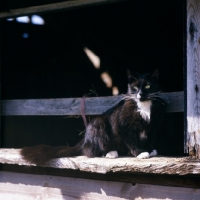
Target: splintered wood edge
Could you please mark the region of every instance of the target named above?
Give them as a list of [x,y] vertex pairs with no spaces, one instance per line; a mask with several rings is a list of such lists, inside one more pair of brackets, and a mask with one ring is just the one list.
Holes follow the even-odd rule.
[[[139,173],[164,174],[173,175],[183,175],[196,174],[200,175],[200,160],[189,158],[191,157],[155,157],[147,159],[139,159],[131,157],[122,157],[114,159],[104,158],[88,158],[84,156],[77,156],[79,157],[74,157],[54,159],[50,161],[46,165],[41,167],[48,167],[64,169],[70,169],[96,173],[105,174],[109,172],[116,172]],[[0,163],[5,164],[14,164],[28,166],[36,166],[25,161],[20,154],[20,149],[0,149]]]

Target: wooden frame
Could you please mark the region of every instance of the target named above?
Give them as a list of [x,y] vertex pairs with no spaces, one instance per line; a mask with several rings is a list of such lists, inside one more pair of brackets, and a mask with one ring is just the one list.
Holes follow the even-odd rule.
[[90,200],[97,199],[117,200],[124,199],[134,199],[138,200],[147,199],[175,199],[188,200],[192,199],[197,200],[199,199],[200,191],[199,189],[190,188],[172,187],[167,187],[152,185],[136,184],[128,182],[122,182],[99,180],[90,180],[79,178],[53,176],[48,174],[38,175],[9,172],[0,173],[0,175],[2,182],[0,182],[0,198],[3,199],[58,199],[86,199]]
[[200,37],[199,33],[200,27],[200,0],[188,0],[187,5],[187,106],[185,110],[187,117],[187,144],[188,150],[190,155],[195,157],[200,158],[200,44]]
[[20,16],[33,14],[36,13],[45,13],[52,12],[61,11],[69,9],[77,8],[86,6],[97,5],[101,4],[117,2],[123,1],[125,0],[76,0],[72,1],[67,1],[56,3],[44,5],[30,7],[19,9],[10,10],[6,12],[1,12],[0,15],[0,19],[14,17]]
[[[2,61],[1,52],[1,47],[0,50],[0,105],[1,105],[1,68]],[[2,110],[2,106],[1,106],[0,107],[0,146],[1,144],[1,118]],[[1,30],[0,32],[0,48],[1,46]],[[2,28],[2,24],[0,19],[0,30]]]
[[87,179],[111,181],[124,182],[126,183],[139,184],[162,185],[163,186],[184,187],[200,189],[200,183],[199,176],[189,175],[175,175],[177,176],[166,174],[157,174],[157,175],[149,173],[139,173],[109,172],[104,174],[100,173],[80,171],[81,170],[64,169],[60,168],[42,167],[37,166],[27,167],[21,166],[17,164],[0,164],[0,168],[2,171],[6,171],[18,173],[33,174],[55,176],[69,177]]
[[[30,164],[25,162],[19,155],[19,150],[5,149],[0,149],[0,167],[8,177],[14,176],[17,177],[22,175],[26,181],[28,176],[17,173],[43,174],[81,178],[88,179],[115,181],[119,181],[131,183],[168,185],[179,187],[186,187],[197,188],[196,193],[192,190],[188,190],[187,197],[182,189],[176,189],[182,193],[180,199],[189,199],[193,194],[197,200],[200,196],[200,184],[199,179],[200,171],[199,160],[190,157],[180,158],[166,158],[160,157],[139,161],[135,158],[126,158],[111,160],[104,158],[96,158],[88,159],[84,157],[55,159],[51,161],[47,166],[38,167],[32,166],[29,170],[19,165],[30,166]],[[169,99],[166,112],[185,112],[185,119],[187,122],[186,133],[187,137],[185,150],[189,149],[189,154],[195,158],[200,158],[200,113],[199,109],[200,102],[199,91],[200,83],[199,79],[200,69],[200,50],[199,43],[200,15],[200,0],[187,0],[187,25],[186,29],[187,33],[187,64],[186,68],[187,76],[187,90],[183,92],[165,94]],[[48,100],[40,99],[18,100],[8,100],[2,101],[2,115],[17,116],[27,115],[31,116],[40,115],[80,115],[80,104],[81,98],[72,98],[70,99],[52,99]],[[14,10],[7,12],[0,13],[0,19],[35,13],[42,13],[93,5],[115,2],[121,0],[78,0],[74,1],[68,1],[54,4]],[[85,115],[98,115],[106,112],[123,99],[123,96],[109,97],[86,98],[85,103]],[[5,184],[0,185],[0,190],[5,191]],[[6,182],[7,180],[4,176],[0,182]],[[11,171],[18,172],[15,174],[9,173],[4,171]],[[76,178],[75,182],[79,183],[82,181]],[[169,199],[173,194],[166,194]],[[49,186],[45,181],[43,187]],[[123,196],[117,193],[119,197],[128,198]],[[28,177],[33,179],[33,175]],[[69,181],[70,177],[65,179]],[[170,188],[170,192],[174,190]],[[10,186],[15,187],[11,184]]]

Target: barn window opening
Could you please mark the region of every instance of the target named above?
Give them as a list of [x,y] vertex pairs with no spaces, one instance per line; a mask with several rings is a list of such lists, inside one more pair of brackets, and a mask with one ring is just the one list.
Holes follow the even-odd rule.
[[[166,0],[160,1],[145,1],[144,6],[140,0],[111,4],[87,7],[81,9],[39,14],[35,14],[24,16],[25,23],[18,23],[14,16],[13,23],[7,20],[2,21],[2,61],[1,66],[2,80],[2,87],[1,96],[2,100],[69,98],[80,98],[94,89],[99,97],[103,97],[127,93],[127,69],[141,73],[146,73],[156,68],[159,70],[160,80],[163,91],[167,93],[183,91],[183,28],[182,1],[170,2]],[[74,146],[80,139],[79,132],[85,129],[81,119],[69,118],[64,116],[2,116],[2,147],[9,148],[18,148],[40,144],[55,145],[65,145]],[[160,155],[183,155],[184,123],[183,112],[167,113],[160,134],[157,138],[159,142],[157,148]],[[43,23],[46,25],[34,25],[33,23]],[[172,148],[167,148],[170,142]],[[37,15],[41,17],[32,17]],[[20,140],[13,137],[21,138]]]
[[[1,21],[1,104],[1,133],[0,166],[3,176],[3,186],[7,184],[11,176],[13,181],[9,182],[13,195],[19,180],[24,186],[17,191],[28,191],[31,184],[35,187],[35,177],[38,180],[36,184],[41,188],[42,184],[50,191],[57,190],[62,200],[69,193],[61,184],[69,183],[69,188],[74,185],[82,187],[81,180],[85,183],[101,180],[101,185],[88,188],[82,188],[78,194],[75,187],[74,191],[79,199],[88,194],[94,194],[94,198],[99,195],[113,197],[114,191],[120,191],[119,196],[127,198],[143,198],[146,190],[150,198],[157,199],[176,196],[178,187],[190,187],[190,197],[194,196],[194,189],[199,188],[198,178],[200,171],[196,158],[200,157],[198,145],[200,138],[199,112],[198,87],[198,79],[195,69],[199,66],[197,60],[198,44],[194,41],[197,34],[194,29],[200,27],[198,20],[200,0],[188,0],[188,7],[185,1],[180,0],[174,1],[162,0],[146,1],[134,0],[98,1],[94,0],[88,1],[75,0],[71,1],[56,2],[55,5],[40,5],[43,11],[37,8],[37,12],[43,16],[29,13],[29,8],[25,8],[26,12],[13,14],[11,9],[6,9],[7,19]],[[158,153],[158,157],[141,160],[126,155],[115,159],[79,157],[54,159],[43,166],[33,166],[29,168],[30,163],[24,161],[19,153],[21,148],[41,144],[53,146],[74,146],[84,138],[85,126],[79,111],[85,109],[82,115],[86,117],[88,122],[98,115],[106,115],[107,111],[111,112],[114,105],[121,105],[128,84],[127,69],[134,72],[146,73],[159,69],[159,78],[163,94],[157,98],[166,96],[166,112],[162,124],[157,122],[155,126],[161,125],[155,139],[155,148]],[[166,187],[164,196],[161,191],[157,194],[148,193],[153,187],[157,189],[157,184]],[[119,181],[110,189],[104,189],[105,184],[109,184],[113,181]],[[145,188],[144,192],[140,190],[141,195],[135,193],[137,188]],[[25,15],[23,20],[16,16]],[[190,108],[194,109],[195,113],[189,112]],[[176,188],[166,188],[167,184]],[[135,187],[130,191],[131,183]],[[30,174],[24,177],[23,172]],[[9,173],[5,171],[12,171],[16,174]],[[69,191],[70,198],[73,192]],[[171,195],[168,190],[173,190]],[[56,8],[58,4],[63,6]],[[37,198],[41,195],[37,193]]]

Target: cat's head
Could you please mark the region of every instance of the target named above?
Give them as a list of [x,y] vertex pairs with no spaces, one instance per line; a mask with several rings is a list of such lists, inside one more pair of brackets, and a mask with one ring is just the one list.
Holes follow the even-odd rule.
[[128,94],[132,96],[133,96],[141,101],[145,101],[150,99],[151,94],[152,94],[159,91],[160,90],[159,79],[159,72],[157,69],[150,73],[141,74],[137,73],[130,73],[132,72],[128,71],[128,79],[129,80],[128,87]]

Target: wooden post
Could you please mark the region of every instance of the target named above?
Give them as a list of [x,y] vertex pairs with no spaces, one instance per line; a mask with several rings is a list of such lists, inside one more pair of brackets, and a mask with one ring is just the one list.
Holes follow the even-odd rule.
[[2,29],[2,22],[0,19],[0,148],[2,143],[1,132],[1,69],[2,61],[1,50],[2,46],[1,42],[2,38],[1,39]]
[[190,155],[200,159],[200,0],[187,0],[187,71],[187,107],[186,111],[187,121],[187,147]]

